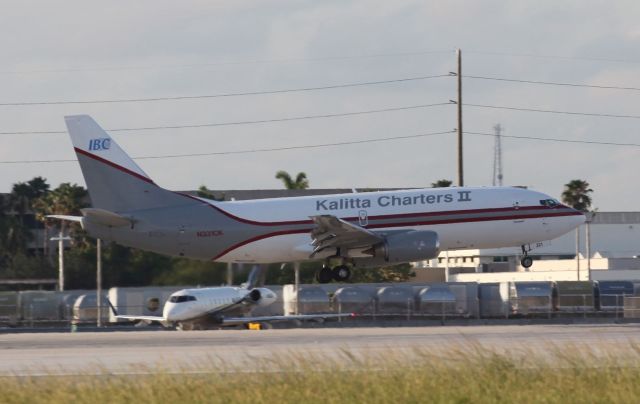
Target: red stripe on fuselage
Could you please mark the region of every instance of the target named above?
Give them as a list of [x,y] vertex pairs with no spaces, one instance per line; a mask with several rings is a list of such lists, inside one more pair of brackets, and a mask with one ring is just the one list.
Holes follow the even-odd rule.
[[[571,216],[580,215],[580,212],[553,212],[555,213],[543,214],[517,215],[515,216],[492,216],[469,218],[450,219],[442,220],[423,221],[392,223],[388,223],[366,226],[367,229],[420,226],[430,225],[451,224],[466,223],[486,221],[514,220],[553,217]],[[285,235],[309,233],[314,229],[310,228],[308,229],[299,229],[269,233],[258,236],[252,238],[236,244],[228,248],[216,256],[212,260],[214,261],[235,250],[241,247],[249,244],[253,242],[268,238]],[[522,207],[517,210],[522,210]]]
[[[392,214],[369,216],[368,220],[378,220],[436,216],[447,215],[483,213],[490,213],[535,210],[567,208],[563,206],[555,208],[550,208],[542,206],[528,206],[524,207],[518,207],[490,208],[480,209],[458,210],[444,211],[426,212],[408,213]],[[313,224],[312,220],[278,221],[272,222],[259,221],[243,218],[235,215],[215,205],[211,204],[189,194],[179,193],[180,195],[206,203],[213,209],[232,219],[242,223],[260,226],[276,226]],[[342,220],[351,221],[358,221],[360,217],[343,217]],[[318,216],[323,215],[320,212]]]

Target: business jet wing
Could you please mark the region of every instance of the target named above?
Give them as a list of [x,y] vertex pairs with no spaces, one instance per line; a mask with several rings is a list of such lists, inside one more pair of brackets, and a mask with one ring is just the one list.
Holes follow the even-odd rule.
[[355,313],[346,313],[338,314],[326,313],[324,314],[289,315],[271,316],[245,317],[222,318],[222,324],[226,325],[243,324],[255,322],[275,322],[279,321],[302,320],[309,320],[324,319],[346,317],[354,317]]
[[146,316],[140,315],[142,316],[130,315],[115,315],[115,318],[122,319],[134,320],[149,321],[154,321],[163,322],[165,321],[164,317],[160,316]]
[[155,316],[133,315],[120,315],[114,305],[107,299],[108,306],[112,312],[114,317],[118,319],[135,320],[141,320],[139,321],[149,322],[156,321],[164,324],[166,321],[164,317],[160,316]]
[[350,248],[369,247],[384,241],[382,237],[364,228],[351,223],[332,215],[319,215],[311,217],[316,226],[311,232],[311,236],[313,240],[311,244],[314,248],[311,257],[320,252],[328,248]]

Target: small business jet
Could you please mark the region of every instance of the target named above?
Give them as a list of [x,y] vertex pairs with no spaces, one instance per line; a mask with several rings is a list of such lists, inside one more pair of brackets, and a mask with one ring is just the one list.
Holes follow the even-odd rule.
[[121,315],[113,305],[109,302],[115,318],[145,322],[158,322],[166,327],[175,327],[181,330],[205,329],[215,327],[237,326],[252,323],[268,323],[282,321],[291,321],[324,320],[333,318],[354,316],[350,313],[344,314],[334,314],[330,313],[322,314],[295,315],[279,316],[253,316],[248,315],[255,307],[268,306],[276,301],[276,293],[269,289],[259,286],[261,268],[256,265],[249,276],[247,284],[239,287],[234,286],[185,289],[173,293],[165,303],[162,316]]
[[78,221],[91,236],[128,246],[169,255],[224,262],[253,263],[272,263],[323,260],[325,265],[315,276],[320,283],[348,280],[352,267],[376,267],[436,258],[441,250],[492,248],[522,246],[522,266],[532,266],[532,260],[528,253],[536,243],[556,238],[574,229],[586,220],[583,214],[540,192],[514,187],[463,187],[422,189],[221,202],[163,189],[148,176],[90,116],[80,115],[64,117],[92,202],[92,208],[82,210],[82,216],[53,216],[60,219]]

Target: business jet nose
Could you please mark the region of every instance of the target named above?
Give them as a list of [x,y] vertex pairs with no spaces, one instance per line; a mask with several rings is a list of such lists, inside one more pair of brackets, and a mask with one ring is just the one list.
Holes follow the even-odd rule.
[[176,305],[174,303],[166,302],[163,311],[163,317],[168,320],[172,320],[175,316],[175,307]]

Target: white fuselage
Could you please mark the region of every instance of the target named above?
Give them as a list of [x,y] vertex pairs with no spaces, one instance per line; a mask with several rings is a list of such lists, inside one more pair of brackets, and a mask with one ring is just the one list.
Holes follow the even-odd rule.
[[[585,216],[576,212],[566,215],[542,205],[542,201],[553,200],[549,195],[521,188],[503,187],[453,188],[439,188],[316,196],[228,202],[211,202],[219,209],[244,221],[275,228],[290,223],[308,221],[310,216],[329,215],[352,220],[355,224],[374,231],[396,230],[400,229],[431,230],[438,234],[441,250],[491,248],[519,246],[553,239],[570,231],[585,221]],[[226,262],[258,262],[263,263],[308,260],[312,250],[309,233],[294,232],[290,233],[274,231],[272,235],[240,244],[215,260]],[[559,205],[566,212],[569,208]]]
[[[243,300],[251,291],[245,288],[229,286],[230,287],[217,287],[193,289],[184,289],[172,294],[165,304],[163,311],[163,317],[165,321],[170,323],[183,321],[187,321],[200,318],[210,313],[223,312],[226,307],[237,303]],[[267,289],[261,288],[260,304],[271,304],[275,299],[275,293]],[[247,311],[251,308],[247,305]]]

